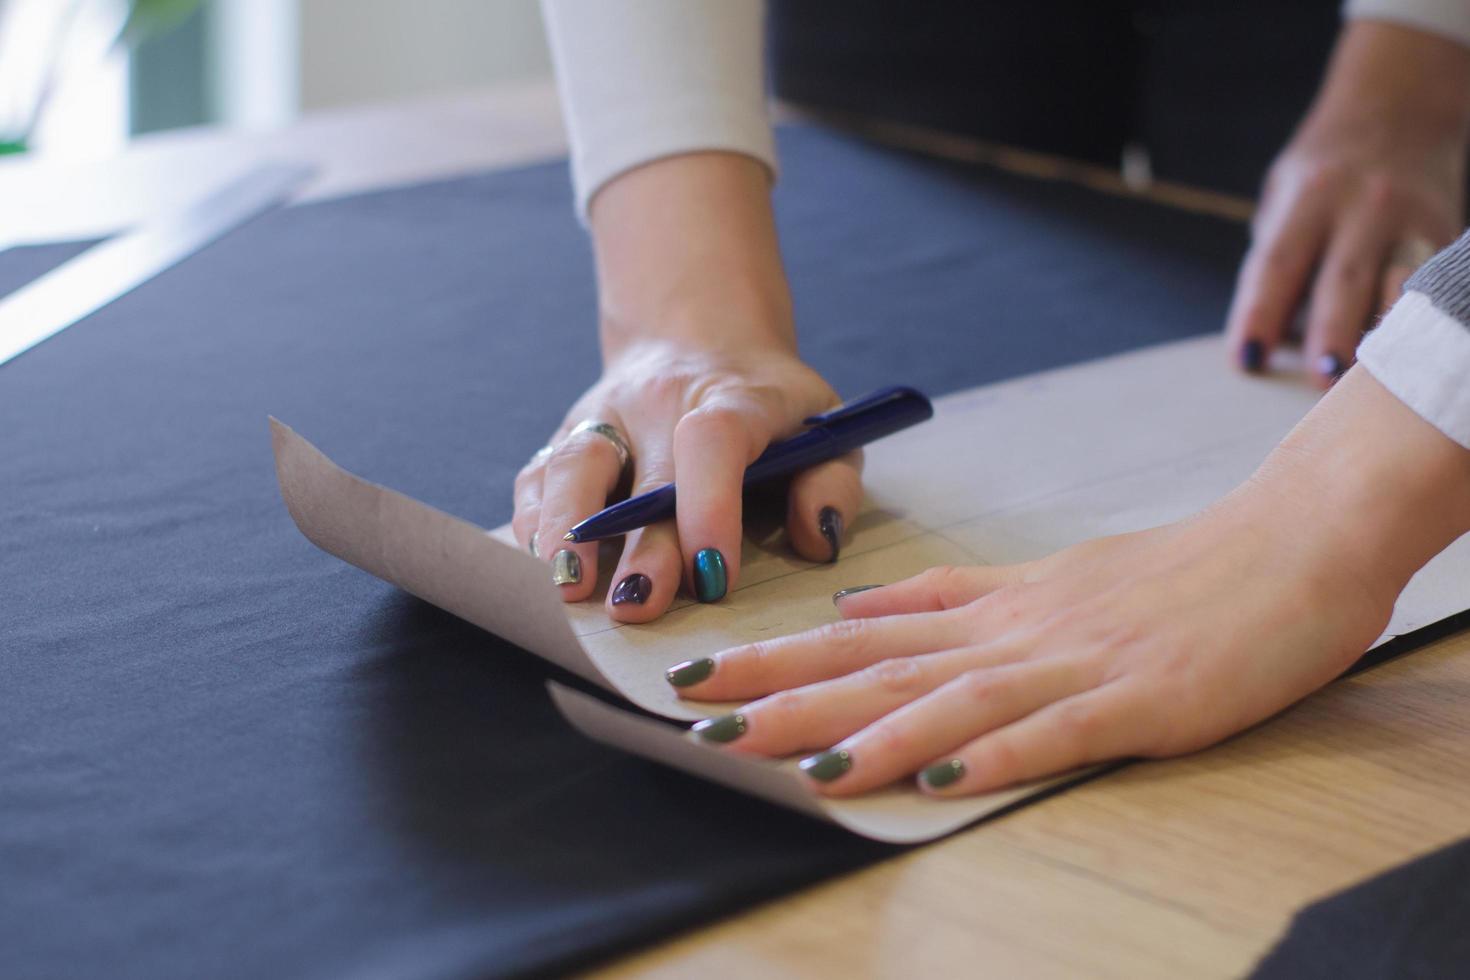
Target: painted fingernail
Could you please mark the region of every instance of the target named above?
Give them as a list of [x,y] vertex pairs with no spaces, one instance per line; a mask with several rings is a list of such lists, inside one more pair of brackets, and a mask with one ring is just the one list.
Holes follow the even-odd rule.
[[727,593],[727,575],[725,561],[722,554],[714,548],[704,548],[695,555],[693,566],[693,575],[696,597],[702,603],[714,602],[720,599]]
[[686,661],[675,665],[666,671],[666,680],[675,687],[687,687],[700,683],[712,675],[716,665],[712,658],[702,658],[694,660]]
[[819,515],[819,531],[828,544],[830,549],[829,562],[836,562],[839,556],[844,525],[842,515],[834,508],[829,506],[822,509]]
[[534,533],[529,540],[528,550],[532,557],[539,558],[539,553],[537,543],[537,537]]
[[1258,340],[1252,339],[1245,342],[1240,351],[1240,359],[1241,365],[1246,371],[1253,372],[1259,371],[1264,367],[1265,357],[1265,349],[1263,343]]
[[553,583],[558,586],[580,583],[582,576],[581,559],[577,553],[568,549],[564,549],[557,552],[553,561]]
[[745,716],[739,713],[733,713],[719,717],[704,720],[694,725],[691,730],[701,736],[704,740],[719,743],[730,743],[747,733],[747,722]]
[[846,750],[829,750],[802,760],[799,764],[800,769],[808,776],[820,782],[832,782],[850,770],[852,766],[851,754]]
[[966,768],[963,762],[957,758],[929,767],[922,771],[920,778],[928,787],[937,789],[948,786],[956,782],[964,775]]
[[649,577],[640,573],[634,573],[624,578],[614,589],[610,603],[615,606],[626,604],[643,605],[651,594],[652,583]]
[[832,596],[832,600],[835,605],[845,598],[855,594],[882,587],[881,584],[870,584],[845,588],[835,592]]
[[1318,358],[1317,367],[1319,374],[1326,378],[1335,380],[1341,377],[1345,370],[1345,366],[1342,360],[1337,354],[1329,352],[1323,354]]

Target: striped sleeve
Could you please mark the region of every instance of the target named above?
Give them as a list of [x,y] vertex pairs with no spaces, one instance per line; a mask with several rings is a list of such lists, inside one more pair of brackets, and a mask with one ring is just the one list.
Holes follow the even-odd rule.
[[1400,400],[1454,441],[1470,450],[1470,231],[1421,267],[1406,283],[1404,294],[1358,348],[1358,358],[1365,368]]

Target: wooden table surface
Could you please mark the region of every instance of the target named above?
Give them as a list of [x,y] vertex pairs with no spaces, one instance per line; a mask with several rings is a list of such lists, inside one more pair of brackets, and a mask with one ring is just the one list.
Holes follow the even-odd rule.
[[[1273,944],[1302,905],[1470,833],[1470,633],[1462,633],[1331,687],[1270,722],[1206,752],[1174,760],[1135,765],[929,846],[676,937],[593,971],[607,977],[844,977],[986,976],[1222,977],[1242,974]],[[115,160],[60,165],[24,158],[0,160],[0,210],[6,211],[10,240],[45,240],[98,234],[156,214],[259,159],[309,160],[322,170],[306,196],[321,197],[544,158],[565,152],[553,90],[539,85],[332,113],[265,135],[189,130],[146,138]],[[939,141],[937,150],[1121,190],[1108,175],[955,141]],[[1242,202],[1163,187],[1155,197],[1240,216]]]

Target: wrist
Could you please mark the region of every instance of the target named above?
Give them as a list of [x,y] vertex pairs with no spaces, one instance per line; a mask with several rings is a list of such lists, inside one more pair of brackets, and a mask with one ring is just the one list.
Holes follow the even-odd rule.
[[1470,528],[1470,452],[1449,439],[1394,397],[1361,366],[1350,371],[1263,464],[1238,494],[1244,510],[1326,575],[1340,581],[1345,575],[1361,585],[1375,602],[1390,606],[1416,571]]
[[1406,129],[1414,137],[1455,143],[1462,148],[1470,134],[1470,48],[1434,34],[1408,27],[1372,20],[1352,20],[1344,27],[1322,86],[1307,120],[1307,126],[1352,124],[1354,120],[1370,120],[1375,128],[1399,140]]
[[702,348],[772,346],[795,352],[795,336],[789,292],[781,260],[769,193],[769,175],[760,161],[734,152],[700,152],[661,159],[637,168],[609,183],[593,200],[590,215],[598,277],[601,337],[606,358],[649,340]]

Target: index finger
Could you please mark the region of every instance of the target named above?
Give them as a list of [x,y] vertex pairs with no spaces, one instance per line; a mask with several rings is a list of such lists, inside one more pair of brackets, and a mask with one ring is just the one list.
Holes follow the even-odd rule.
[[1326,236],[1326,205],[1319,196],[1303,190],[1286,205],[1265,215],[1240,268],[1226,326],[1230,349],[1241,367],[1251,372],[1264,368],[1271,349],[1279,343],[1306,292],[1309,278]]

